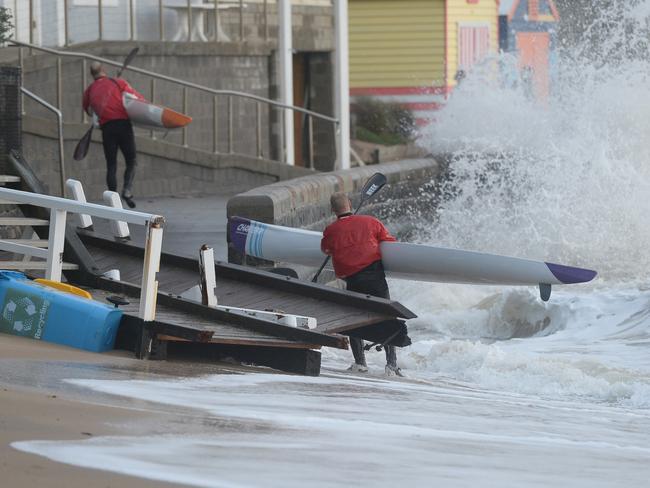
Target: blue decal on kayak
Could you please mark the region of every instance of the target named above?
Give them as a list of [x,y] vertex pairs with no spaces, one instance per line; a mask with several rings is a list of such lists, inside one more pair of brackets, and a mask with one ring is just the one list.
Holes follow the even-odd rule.
[[592,270],[572,267],[551,263],[545,263],[556,278],[564,284],[571,284],[588,282],[595,278],[597,272]]
[[230,225],[230,239],[236,250],[242,254],[246,254],[246,245],[247,239],[251,225],[251,221],[250,220],[238,217],[232,217],[229,219]]
[[263,258],[262,248],[264,235],[266,231],[269,227],[260,223],[259,230],[259,237],[257,241],[257,252],[256,256],[261,258],[262,256]]

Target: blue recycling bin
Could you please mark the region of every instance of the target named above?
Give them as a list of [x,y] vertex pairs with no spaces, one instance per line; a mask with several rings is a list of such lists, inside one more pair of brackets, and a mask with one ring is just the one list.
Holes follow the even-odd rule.
[[44,286],[30,280],[23,273],[0,270],[0,332],[56,343],[95,352],[101,352],[113,349],[117,332],[122,316],[122,311],[109,305]]

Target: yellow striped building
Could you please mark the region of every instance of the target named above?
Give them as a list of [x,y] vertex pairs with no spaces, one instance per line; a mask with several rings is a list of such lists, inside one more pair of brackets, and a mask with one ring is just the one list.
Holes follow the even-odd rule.
[[469,71],[473,65],[489,54],[498,52],[499,37],[498,28],[499,0],[349,0],[350,84],[352,97],[373,96],[403,103],[413,111],[421,122],[431,118],[432,114],[456,83],[454,78],[458,70]]

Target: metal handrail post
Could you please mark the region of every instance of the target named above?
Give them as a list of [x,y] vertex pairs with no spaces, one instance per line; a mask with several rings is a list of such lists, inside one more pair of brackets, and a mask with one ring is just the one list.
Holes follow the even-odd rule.
[[57,57],[56,71],[57,75],[56,86],[56,98],[57,108],[61,111],[62,105],[62,61],[60,57]]
[[159,14],[159,27],[160,41],[164,41],[164,17],[163,4],[163,0],[159,0],[158,4]]
[[[150,92],[151,90],[150,97],[151,103],[155,103],[156,89],[156,79],[152,77],[150,84]],[[151,139],[155,140],[156,138],[155,132],[153,129],[150,131],[150,135]]]
[[[22,88],[24,84],[24,57],[23,48],[19,46],[19,63],[21,74],[21,88],[22,90]],[[25,110],[24,97],[21,89],[21,96],[20,94],[21,110],[21,115],[25,116]]]
[[215,95],[213,98],[213,151],[215,154],[218,153],[218,97]]
[[69,20],[68,16],[69,4],[68,6],[69,0],[64,0],[64,44],[66,47],[69,43]]
[[286,112],[284,109],[280,109],[279,112],[280,116],[279,117],[279,145],[278,143],[279,150],[279,154],[278,161],[282,163],[286,163],[285,139],[284,134],[285,130],[285,126],[284,117],[286,116]]
[[[34,34],[33,30],[34,22],[34,7],[33,0],[29,0],[29,36],[30,44],[34,44]],[[31,56],[31,51],[30,54]]]
[[[188,92],[187,87],[183,87],[183,113],[187,113],[188,109]],[[188,146],[187,126],[182,127],[182,145],[186,147]]]
[[215,7],[214,12],[214,28],[215,42],[219,42],[219,12],[218,14],[219,8],[219,0],[214,0]]
[[18,38],[18,34],[19,30],[18,28],[19,24],[18,12],[18,0],[14,0],[13,16],[14,26],[14,37]]
[[239,38],[240,42],[243,42],[244,38],[244,32],[243,13],[243,9],[244,7],[243,0],[239,0]]
[[256,104],[256,130],[257,152],[257,158],[262,158],[262,128],[261,105],[258,101]]
[[[87,63],[85,58],[83,58],[82,61],[82,92],[84,92],[86,88],[87,84]],[[86,123],[88,120],[88,115],[85,110],[84,111],[82,106],[82,123]]]
[[265,41],[268,41],[269,37],[268,18],[268,0],[264,0],[263,5],[264,27],[264,37]]
[[61,181],[61,197],[65,196],[65,180],[66,182],[65,173],[64,150],[63,127],[63,116],[61,111],[33,93],[21,86],[21,92],[42,105],[57,115],[58,123],[58,132],[59,154],[59,161]]
[[309,168],[314,170],[314,139],[313,122],[313,118],[307,114],[308,127],[309,149]]
[[134,2],[133,0],[129,0],[129,9],[130,31],[130,39],[132,42],[135,38],[135,23],[134,6]]
[[103,0],[98,0],[98,31],[99,41],[103,40]]
[[187,12],[188,24],[188,41],[191,42],[192,40],[192,15],[191,4],[191,0],[187,0],[187,6],[188,14]]
[[228,123],[229,127],[228,138],[228,153],[232,155],[234,148],[233,117],[233,100],[232,96],[228,96]]

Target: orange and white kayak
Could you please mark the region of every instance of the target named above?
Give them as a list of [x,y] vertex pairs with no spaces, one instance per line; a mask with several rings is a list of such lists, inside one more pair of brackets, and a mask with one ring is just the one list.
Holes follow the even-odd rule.
[[168,108],[154,104],[145,100],[138,99],[134,95],[127,93],[123,93],[123,100],[124,106],[132,123],[137,126],[149,129],[154,129],[165,130],[181,128],[186,126],[192,121],[191,117]]

